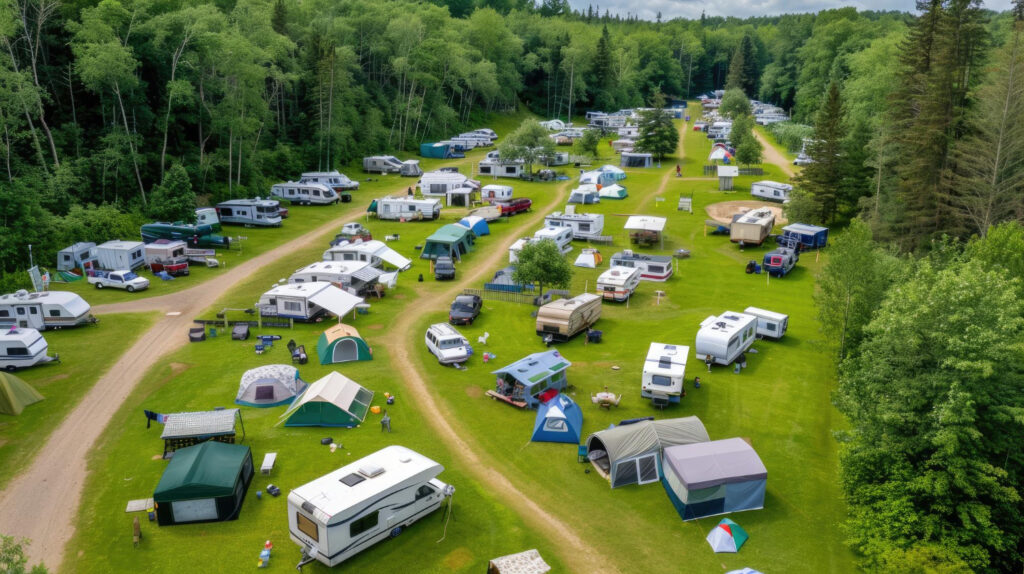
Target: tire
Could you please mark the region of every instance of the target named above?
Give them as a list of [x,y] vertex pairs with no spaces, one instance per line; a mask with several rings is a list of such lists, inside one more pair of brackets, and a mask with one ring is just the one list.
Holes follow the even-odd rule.
[[3,368],[8,372],[15,372],[17,368],[15,365],[7,365],[7,366]]
[[135,292],[135,287],[130,285],[126,287],[126,291],[130,293],[131,293]]
[[104,287],[102,283],[100,282],[96,282],[95,285],[96,289],[101,289]]
[[389,536],[391,538],[395,538],[399,536],[402,532],[404,527],[400,526],[396,526],[390,531]]

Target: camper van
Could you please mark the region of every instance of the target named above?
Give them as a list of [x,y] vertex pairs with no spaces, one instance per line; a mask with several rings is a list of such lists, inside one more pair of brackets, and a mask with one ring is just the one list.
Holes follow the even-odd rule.
[[403,271],[409,268],[412,262],[382,242],[377,240],[369,241],[343,242],[336,245],[324,252],[322,259],[326,261],[366,261],[376,268],[383,269],[387,266]]
[[317,183],[288,182],[273,185],[271,189],[271,195],[278,198],[287,200],[294,204],[305,205],[322,205],[337,204],[341,199],[338,194],[328,186]]
[[785,334],[788,328],[788,315],[770,311],[754,307],[749,307],[744,310],[745,314],[751,315],[757,318],[756,335],[763,338],[778,339],[782,338]]
[[214,233],[214,226],[209,224],[187,224],[180,222],[171,223],[163,222],[143,224],[140,229],[142,241],[149,243],[161,239],[178,240],[185,241],[191,248],[230,248],[230,238],[219,235]]
[[799,258],[797,250],[788,248],[780,247],[765,254],[763,258],[763,265],[766,272],[775,277],[783,277],[789,273],[794,267]]
[[603,214],[589,214],[575,213],[575,205],[567,205],[565,213],[555,212],[545,217],[544,223],[546,227],[561,227],[571,229],[573,238],[579,240],[586,240],[600,237],[603,231],[604,219]]
[[80,295],[71,292],[57,291],[47,291],[31,293],[25,290],[20,290],[13,293],[0,296],[0,327],[6,328],[12,326],[42,330],[63,328],[95,323],[97,319],[90,314],[91,307]]
[[435,198],[429,198],[417,199],[409,197],[385,197],[376,199],[372,202],[368,212],[375,212],[380,220],[435,220],[439,218],[441,209],[441,201]]
[[687,357],[689,352],[689,346],[667,344],[651,342],[642,373],[641,396],[652,400],[655,405],[662,406],[668,403],[678,403],[683,392]]
[[588,329],[599,320],[601,313],[601,297],[591,293],[583,293],[571,299],[565,299],[553,301],[538,308],[535,331],[547,343],[568,341],[576,335]]
[[[358,181],[352,180],[345,175],[337,171],[331,171],[329,172],[308,172],[302,173],[299,182],[302,183],[318,183],[326,186],[339,193],[342,197],[342,201],[350,201],[352,195],[342,192],[347,192],[353,190],[358,190],[360,185]],[[344,198],[348,195],[348,199]]]
[[505,201],[511,199],[513,196],[513,190],[512,186],[492,184],[481,187],[481,200],[485,202],[500,201]]
[[282,220],[279,210],[280,202],[276,200],[262,199],[258,197],[254,199],[239,199],[222,202],[216,205],[216,209],[219,219],[223,223],[241,224],[250,227],[280,227]]
[[28,328],[14,328],[0,333],[0,369],[11,371],[53,361],[60,359],[47,356],[48,345],[45,339],[36,329]]
[[137,241],[126,241],[114,240],[102,244],[96,247],[97,263],[99,268],[107,270],[133,270],[145,264],[144,243]]
[[673,275],[673,261],[671,257],[665,256],[638,254],[630,250],[624,250],[613,255],[610,261],[610,266],[633,267],[641,270],[640,280],[664,282]]
[[372,156],[363,158],[363,168],[365,172],[385,174],[394,173],[407,177],[418,177],[423,173],[418,160],[410,160],[402,161],[393,156]]
[[775,224],[775,217],[773,211],[769,208],[765,207],[750,211],[745,214],[735,217],[730,227],[730,240],[735,243],[740,243],[744,245],[761,245],[768,236]]
[[189,261],[186,253],[187,245],[184,241],[176,240],[161,239],[145,245],[145,262],[153,273],[165,272],[173,276],[189,276]]
[[445,365],[465,362],[473,353],[473,349],[466,338],[448,323],[438,323],[430,326],[425,333],[425,343],[427,348],[437,359],[440,364]]
[[257,304],[260,315],[268,317],[279,317],[305,321],[311,321],[332,314],[340,318],[350,312],[359,304],[364,302],[363,298],[351,294],[326,281],[279,285],[264,293],[260,298]]
[[445,499],[455,493],[453,487],[436,478],[445,469],[433,460],[402,446],[391,445],[292,490],[287,497],[288,522],[290,538],[301,547],[300,567],[315,560],[329,566],[334,566],[386,539],[398,536],[405,528],[440,508]]
[[775,202],[788,203],[790,199],[790,193],[792,192],[793,186],[789,184],[766,180],[751,183],[751,195],[755,197]]
[[362,296],[374,288],[383,272],[371,266],[369,262],[361,261],[350,261],[346,262],[332,261],[319,261],[311,264],[297,270],[287,279],[289,284],[311,283],[325,281],[329,282],[351,293]]
[[59,251],[57,267],[58,271],[70,271],[76,269],[86,269],[96,264],[96,254],[95,252],[96,244],[91,242],[79,242]]
[[756,338],[757,318],[752,315],[728,311],[719,316],[709,316],[702,323],[696,337],[695,351],[697,359],[722,365],[728,365],[732,363],[749,348]]
[[601,295],[603,299],[620,302],[625,301],[632,295],[639,284],[640,280],[640,270],[636,268],[622,267],[614,266],[603,272],[597,279],[597,290]]

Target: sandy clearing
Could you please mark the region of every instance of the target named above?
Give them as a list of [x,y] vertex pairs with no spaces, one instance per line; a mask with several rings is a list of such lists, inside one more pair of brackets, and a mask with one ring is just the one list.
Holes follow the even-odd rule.
[[755,200],[736,200],[716,203],[706,206],[705,210],[712,219],[724,224],[731,224],[733,215],[743,212],[762,207],[770,208],[775,215],[776,225],[785,225],[789,221],[785,218],[782,206],[778,204]]

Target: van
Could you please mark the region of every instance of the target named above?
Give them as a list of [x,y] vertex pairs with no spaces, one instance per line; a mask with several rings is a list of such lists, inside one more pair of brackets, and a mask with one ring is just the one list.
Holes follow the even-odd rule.
[[472,354],[473,350],[467,339],[448,323],[438,323],[430,326],[427,330],[425,336],[425,343],[428,349],[437,359],[440,364],[446,365],[466,362]]

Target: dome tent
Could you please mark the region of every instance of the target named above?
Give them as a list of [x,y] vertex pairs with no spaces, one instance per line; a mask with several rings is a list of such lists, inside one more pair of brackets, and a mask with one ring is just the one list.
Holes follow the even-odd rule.
[[21,413],[25,407],[45,399],[33,387],[20,378],[10,373],[0,371],[0,414],[17,415]]
[[293,366],[281,364],[273,364],[250,369],[243,374],[236,397],[235,403],[241,405],[262,408],[284,405],[289,403],[307,387],[306,383],[299,378],[298,370]]
[[560,442],[574,444],[579,444],[583,419],[582,413],[578,405],[567,396],[562,394],[558,394],[546,403],[539,405],[531,441],[536,442]]
[[317,344],[317,352],[321,365],[354,361],[372,360],[372,350],[354,327],[340,323],[324,331]]

